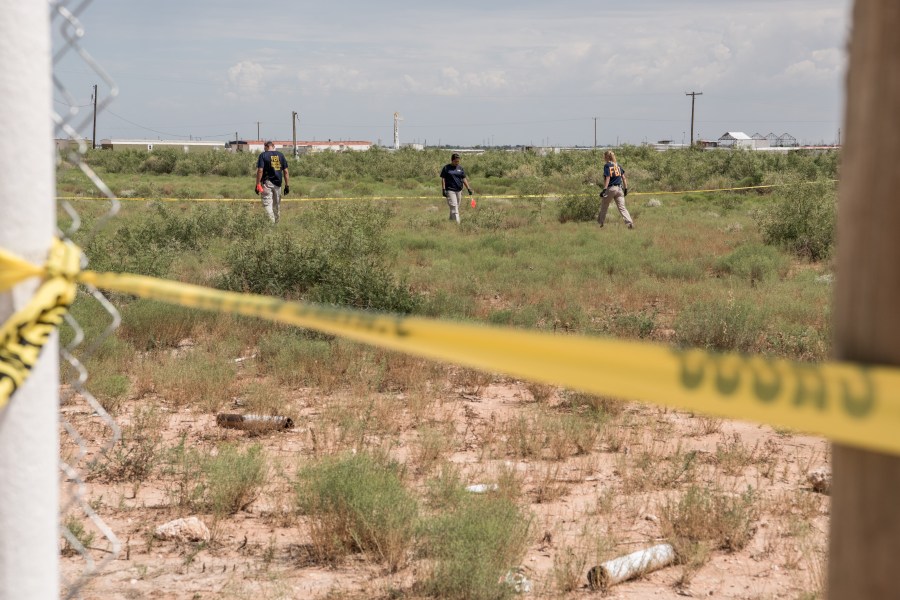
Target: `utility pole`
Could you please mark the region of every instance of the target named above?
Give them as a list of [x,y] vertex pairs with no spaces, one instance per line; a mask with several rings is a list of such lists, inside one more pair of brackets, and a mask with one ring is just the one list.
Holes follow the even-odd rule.
[[257,140],[261,140],[260,133],[260,123],[261,122],[257,121]]
[[691,144],[693,147],[694,139],[694,126],[695,104],[695,100],[697,95],[702,95],[702,92],[696,92],[692,91],[692,92],[684,94],[692,97],[691,122]]
[[594,125],[594,140],[593,147],[596,148],[597,146],[597,117],[593,117]]
[[96,129],[97,107],[97,84],[94,84],[93,89],[93,130],[92,145],[92,149],[96,149]]
[[295,160],[298,156],[296,124],[299,119],[298,113],[296,111],[292,111],[292,120],[293,140],[294,156]]

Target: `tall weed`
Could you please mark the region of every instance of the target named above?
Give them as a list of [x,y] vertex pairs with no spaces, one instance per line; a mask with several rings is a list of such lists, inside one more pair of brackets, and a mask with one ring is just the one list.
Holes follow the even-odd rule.
[[412,544],[418,512],[418,503],[403,484],[402,473],[397,465],[377,456],[362,453],[343,457],[328,457],[305,467],[298,474],[297,499],[299,511],[311,518],[311,532],[314,548],[320,559],[335,564],[352,552],[363,552],[386,564],[394,572],[405,564],[408,550]]
[[422,583],[423,591],[435,597],[457,600],[492,600],[512,597],[514,589],[503,581],[504,575],[518,564],[524,553],[531,524],[530,520],[508,497],[489,495],[468,495],[459,506],[447,513],[436,516],[424,525],[424,554],[434,561],[432,571]]

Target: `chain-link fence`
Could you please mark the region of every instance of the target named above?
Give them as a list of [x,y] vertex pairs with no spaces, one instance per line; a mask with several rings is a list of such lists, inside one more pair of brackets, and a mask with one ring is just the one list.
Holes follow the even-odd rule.
[[[88,333],[71,313],[66,317],[69,339],[60,349],[61,449],[60,467],[62,476],[60,513],[62,542],[67,550],[80,556],[84,567],[75,574],[63,574],[61,595],[66,598],[79,598],[89,578],[98,573],[120,554],[121,542],[92,506],[87,495],[86,476],[93,464],[102,459],[121,437],[120,427],[90,392],[90,375],[85,364],[120,324],[120,314],[104,295],[95,288],[88,287],[80,291],[79,302],[97,302],[108,315],[108,323],[101,331]],[[52,59],[54,92],[62,99],[55,102],[66,107],[64,111],[53,111],[59,164],[64,162],[80,169],[109,200],[106,212],[92,223],[90,231],[81,231],[83,223],[78,210],[64,199],[58,207],[68,215],[67,226],[59,231],[61,238],[70,239],[79,231],[82,243],[118,212],[120,203],[106,184],[83,160],[89,146],[83,133],[119,92],[116,84],[85,47],[86,32],[80,18],[92,0],[50,0],[50,25],[57,33]],[[74,60],[88,67],[99,83],[89,110],[84,109],[56,72],[62,63]],[[80,430],[67,415],[86,414],[96,417],[103,427],[90,427],[88,432]],[[105,542],[94,538],[93,529],[105,538]]]

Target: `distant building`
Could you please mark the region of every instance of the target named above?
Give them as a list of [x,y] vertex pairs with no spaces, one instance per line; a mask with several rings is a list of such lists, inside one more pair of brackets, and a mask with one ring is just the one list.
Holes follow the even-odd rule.
[[[367,151],[374,145],[369,141],[346,140],[310,141],[304,141],[298,140],[296,144],[299,153],[331,151],[339,152],[344,151]],[[227,146],[231,151],[259,153],[264,150],[264,140],[236,140],[227,142]],[[294,145],[293,141],[272,140],[276,149],[285,153],[293,153]]]
[[653,148],[658,151],[662,151],[687,148],[685,144],[677,142],[673,140],[660,140],[653,144],[648,144]]
[[770,142],[767,136],[764,136],[759,133],[757,133],[752,136],[753,146],[755,149],[766,148],[770,147]]
[[797,139],[793,136],[787,133],[785,133],[777,137],[775,145],[777,147],[795,147],[799,146]]
[[742,148],[753,149],[754,147],[753,139],[745,133],[741,132],[727,132],[719,137],[717,146],[721,148]]
[[186,153],[190,152],[205,151],[213,151],[224,150],[226,147],[225,142],[217,141],[152,140],[132,139],[104,139],[99,142],[99,147],[103,149],[114,150],[124,150],[128,149],[150,151],[157,149],[173,149],[180,150]]

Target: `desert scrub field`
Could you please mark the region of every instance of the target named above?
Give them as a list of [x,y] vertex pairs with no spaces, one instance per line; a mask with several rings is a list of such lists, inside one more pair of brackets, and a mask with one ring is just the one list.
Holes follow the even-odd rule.
[[[281,325],[171,306],[114,294],[124,323],[88,362],[88,387],[123,427],[122,443],[105,456],[86,456],[92,505],[127,544],[127,552],[88,585],[90,597],[163,597],[504,598],[525,578],[537,598],[583,594],[588,567],[665,539],[676,547],[679,564],[609,591],[627,595],[812,598],[821,596],[829,498],[811,490],[806,473],[829,462],[824,440],[761,426],[629,403],[411,357]],[[547,156],[490,152],[463,162],[480,197],[476,208],[464,207],[460,227],[449,221],[437,179],[444,152],[304,155],[293,171],[302,195],[430,195],[433,199],[317,201],[285,204],[280,225],[271,227],[258,203],[124,202],[122,213],[89,235],[103,208],[96,200],[73,201],[84,223],[78,235],[94,269],[140,273],[226,289],[336,305],[556,332],[604,336],[817,361],[829,355],[836,155],[669,152],[624,147],[619,154],[631,180],[628,204],[637,228],[627,231],[613,208],[603,230],[596,226],[598,154],[588,152]],[[247,157],[90,153],[88,159],[118,193],[129,190],[142,197],[248,197],[253,180]],[[216,427],[219,412],[286,416],[296,424],[292,429],[259,434]],[[199,516],[212,531],[209,542],[166,542],[153,537],[156,525],[184,516]],[[109,317],[88,296],[81,296],[72,311],[90,336],[107,327]],[[651,192],[761,184],[791,184],[759,192],[659,194]],[[93,196],[75,170],[60,172],[60,193]],[[98,538],[89,521],[66,515],[90,546]],[[90,413],[65,413],[81,430],[98,430]],[[465,491],[470,484],[486,484],[486,494]],[[64,569],[80,568],[64,549]],[[481,197],[490,193],[517,196],[508,200]]]

